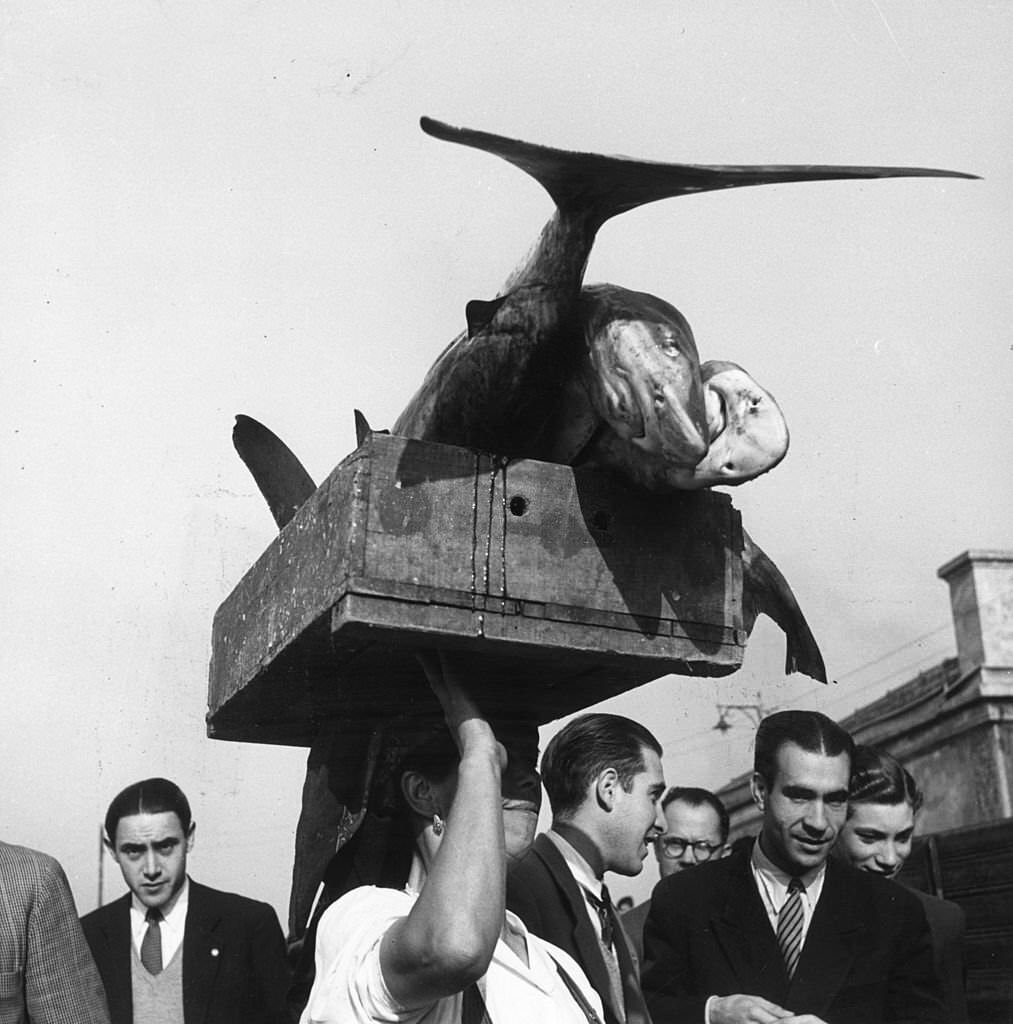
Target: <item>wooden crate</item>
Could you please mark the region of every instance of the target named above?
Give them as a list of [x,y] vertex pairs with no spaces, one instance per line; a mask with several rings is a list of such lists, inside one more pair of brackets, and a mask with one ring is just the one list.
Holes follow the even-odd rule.
[[1003,819],[982,825],[976,825],[916,838],[911,855],[899,877],[908,885],[958,903],[966,912],[967,926],[964,944],[968,1005],[971,1024],[1008,1024],[1013,1018],[1013,819]]
[[668,673],[711,676],[728,674],[741,666],[746,637],[742,627],[741,519],[726,495],[707,492],[667,496],[636,494],[614,476],[532,461],[503,462],[485,453],[374,433],[333,471],[222,604],[214,618],[207,732],[216,738],[304,745],[311,743],[321,720],[338,715],[368,718],[385,710],[412,708],[432,701],[412,651],[442,646],[462,652],[490,710],[522,706],[546,722]]

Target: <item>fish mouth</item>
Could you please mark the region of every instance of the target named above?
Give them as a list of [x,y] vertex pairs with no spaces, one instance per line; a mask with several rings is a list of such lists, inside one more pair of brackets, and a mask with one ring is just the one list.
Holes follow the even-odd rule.
[[728,417],[727,412],[727,405],[724,395],[720,390],[707,386],[705,392],[705,402],[707,413],[707,426],[709,438],[711,444],[724,433],[727,426]]
[[707,425],[710,437],[708,452],[694,469],[691,481],[684,485],[689,489],[721,485],[733,486],[751,480],[775,467],[785,457],[790,438],[784,417],[774,398],[737,364],[712,360],[701,367],[701,376],[705,390]]

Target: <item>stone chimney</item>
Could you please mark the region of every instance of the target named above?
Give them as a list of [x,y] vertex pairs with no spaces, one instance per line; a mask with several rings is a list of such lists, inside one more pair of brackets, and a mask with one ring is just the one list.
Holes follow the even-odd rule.
[[959,663],[962,676],[975,670],[998,670],[1001,676],[1013,671],[1013,551],[970,550],[949,561],[938,570],[938,576],[949,584]]

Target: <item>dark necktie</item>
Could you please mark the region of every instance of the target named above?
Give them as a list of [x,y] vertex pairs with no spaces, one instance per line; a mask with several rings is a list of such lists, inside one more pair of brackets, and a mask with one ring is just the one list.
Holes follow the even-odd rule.
[[804,917],[802,894],[806,889],[800,879],[792,878],[789,884],[786,898],[778,915],[776,936],[785,964],[789,978],[793,977],[799,960],[802,946],[802,932]]
[[601,927],[601,944],[604,963],[609,977],[612,1008],[619,1021],[626,1021],[625,997],[622,976],[614,943],[615,935],[615,917],[607,887],[602,885],[600,898],[585,889],[585,894],[589,903],[597,913]]
[[613,912],[609,894],[606,886],[602,885],[601,898],[597,897],[589,890],[585,890],[587,900],[596,911],[601,925],[601,943],[607,949],[611,949],[614,944]]
[[162,954],[160,924],[162,917],[161,911],[156,908],[149,908],[146,914],[148,925],[141,944],[140,957],[142,964],[151,975],[158,975],[162,970]]

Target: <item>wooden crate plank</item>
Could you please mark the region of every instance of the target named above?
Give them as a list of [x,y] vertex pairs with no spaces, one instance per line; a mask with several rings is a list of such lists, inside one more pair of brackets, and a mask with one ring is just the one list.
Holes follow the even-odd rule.
[[321,721],[334,715],[369,717],[379,703],[407,707],[432,701],[413,653],[420,647],[447,647],[470,655],[490,701],[505,707],[520,702],[544,722],[668,673],[723,675],[740,667],[746,637],[741,628],[741,527],[727,496],[708,493],[656,500],[631,494],[613,478],[525,460],[507,465],[475,451],[374,434],[328,478],[222,605],[215,619],[208,714],[209,735],[260,742],[311,743]]

